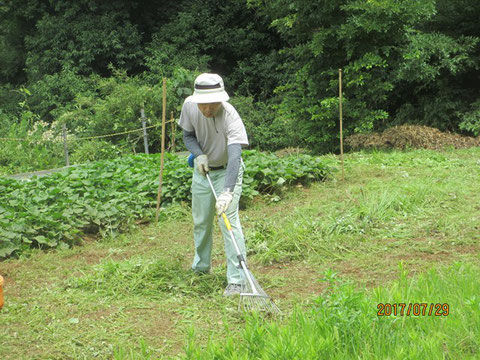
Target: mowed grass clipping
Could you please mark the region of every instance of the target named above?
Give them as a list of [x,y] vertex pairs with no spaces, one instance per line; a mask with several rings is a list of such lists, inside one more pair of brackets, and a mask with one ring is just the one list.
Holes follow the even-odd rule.
[[[256,315],[247,317],[245,330],[239,334],[232,334],[222,341],[212,341],[203,349],[195,340],[195,333],[191,332],[184,359],[299,359],[310,360],[331,359],[477,359],[480,354],[480,267],[461,263],[456,263],[443,271],[433,269],[419,276],[409,278],[403,268],[400,279],[390,286],[376,288],[368,292],[360,291],[351,283],[338,280],[333,272],[327,272],[324,281],[330,283],[327,292],[315,300],[314,305],[306,309],[297,307],[284,324],[264,320]],[[394,304],[407,303],[402,317],[398,308],[397,316],[377,316],[378,304]],[[420,316],[414,316],[413,311],[407,316],[408,304],[428,303],[425,313],[420,309]],[[430,303],[434,303],[433,312],[429,315]]]
[[182,263],[177,259],[171,261],[160,258],[149,259],[144,256],[136,256],[127,260],[119,261],[108,259],[95,266],[92,273],[69,279],[67,287],[101,295],[106,297],[118,299],[124,297],[143,296],[153,299],[163,298],[166,294],[193,296],[209,295],[220,292],[225,284],[223,277],[211,274],[200,275],[184,269]]

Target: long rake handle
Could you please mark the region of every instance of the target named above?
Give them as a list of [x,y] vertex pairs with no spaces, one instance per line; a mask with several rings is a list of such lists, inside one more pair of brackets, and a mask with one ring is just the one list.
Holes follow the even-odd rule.
[[[228,231],[230,235],[232,242],[234,246],[241,266],[250,284],[253,293],[258,295],[258,292],[251,277],[248,269],[246,265],[245,260],[239,248],[234,235],[230,222],[226,215],[224,211],[220,216],[221,216]],[[212,182],[208,173],[205,173],[211,189],[216,200],[218,199]]]

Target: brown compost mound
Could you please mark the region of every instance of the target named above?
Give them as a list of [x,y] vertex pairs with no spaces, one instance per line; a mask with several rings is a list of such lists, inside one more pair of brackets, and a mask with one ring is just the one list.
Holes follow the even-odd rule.
[[448,132],[443,132],[435,128],[417,125],[403,125],[390,128],[381,133],[363,134],[357,134],[346,137],[345,142],[352,150],[369,149],[405,149],[407,148],[441,150],[449,147],[453,147],[457,149],[480,146],[480,136],[475,138]]

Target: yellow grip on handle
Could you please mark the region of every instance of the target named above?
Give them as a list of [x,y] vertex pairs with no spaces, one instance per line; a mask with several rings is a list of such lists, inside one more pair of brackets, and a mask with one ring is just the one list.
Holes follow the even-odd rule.
[[231,225],[225,213],[221,213],[223,214],[221,215],[223,219],[228,231],[231,231],[232,229]]

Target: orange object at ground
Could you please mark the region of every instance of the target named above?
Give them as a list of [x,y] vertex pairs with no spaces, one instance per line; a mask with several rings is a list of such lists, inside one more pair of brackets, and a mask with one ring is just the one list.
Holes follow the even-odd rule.
[[2,308],[4,304],[3,291],[3,285],[4,281],[2,276],[0,276],[0,309]]

